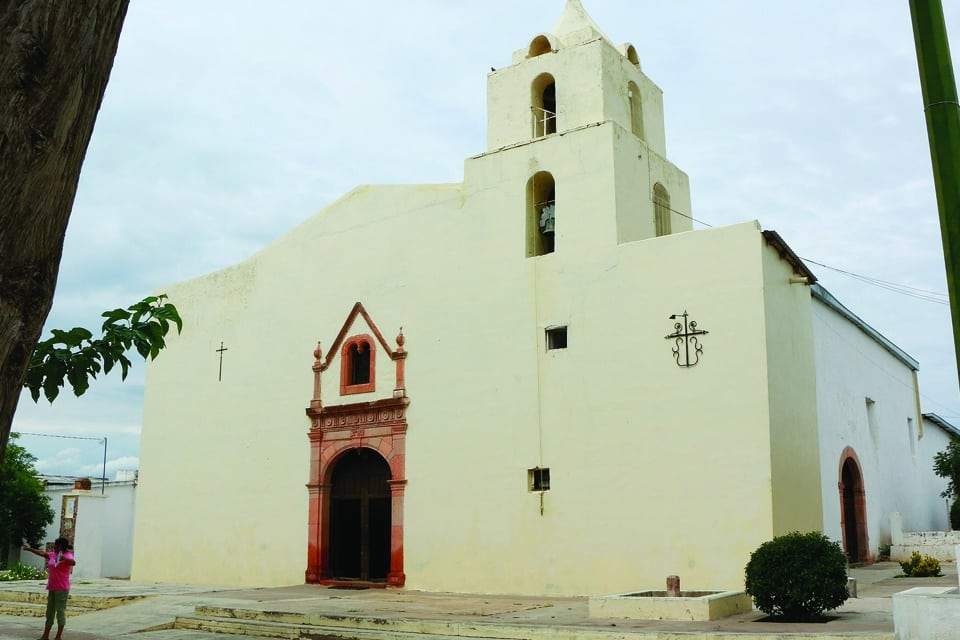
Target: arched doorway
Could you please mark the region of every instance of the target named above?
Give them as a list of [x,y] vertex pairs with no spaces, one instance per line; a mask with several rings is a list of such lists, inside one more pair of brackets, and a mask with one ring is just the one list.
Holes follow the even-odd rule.
[[330,572],[332,578],[346,580],[385,581],[390,571],[391,513],[390,466],[376,451],[362,448],[349,450],[335,462],[331,477],[330,532]]
[[839,491],[841,511],[841,524],[844,548],[850,563],[856,563],[869,561],[869,546],[867,534],[866,507],[865,491],[862,472],[856,453],[848,447],[844,452],[841,458]]

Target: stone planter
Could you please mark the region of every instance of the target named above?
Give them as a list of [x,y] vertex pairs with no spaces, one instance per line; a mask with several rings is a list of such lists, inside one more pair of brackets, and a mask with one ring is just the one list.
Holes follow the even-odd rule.
[[752,611],[752,600],[745,592],[697,591],[681,591],[679,597],[670,597],[667,591],[646,591],[635,593],[607,596],[589,597],[589,617],[594,618],[610,618],[648,620],[700,621],[710,621]]

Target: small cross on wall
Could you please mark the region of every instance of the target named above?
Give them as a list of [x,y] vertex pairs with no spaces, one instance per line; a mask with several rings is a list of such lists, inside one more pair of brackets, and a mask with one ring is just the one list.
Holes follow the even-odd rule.
[[222,371],[223,357],[223,353],[229,349],[224,346],[224,341],[221,341],[220,349],[214,351],[219,354],[219,368],[218,381],[222,381]]

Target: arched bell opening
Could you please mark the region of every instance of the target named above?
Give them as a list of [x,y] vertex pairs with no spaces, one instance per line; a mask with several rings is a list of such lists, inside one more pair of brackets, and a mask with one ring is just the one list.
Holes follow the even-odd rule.
[[556,133],[558,129],[557,96],[555,77],[548,73],[543,73],[534,80],[531,87],[531,108],[533,119],[533,135],[537,138]]

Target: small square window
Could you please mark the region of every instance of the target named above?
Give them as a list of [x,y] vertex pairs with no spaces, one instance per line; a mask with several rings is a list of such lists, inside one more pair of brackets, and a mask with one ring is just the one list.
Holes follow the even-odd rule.
[[528,487],[530,492],[539,492],[548,491],[550,488],[550,468],[538,468],[540,467],[528,470]]
[[546,345],[548,351],[562,349],[566,349],[568,345],[568,337],[567,326],[559,327],[548,328],[546,331]]

